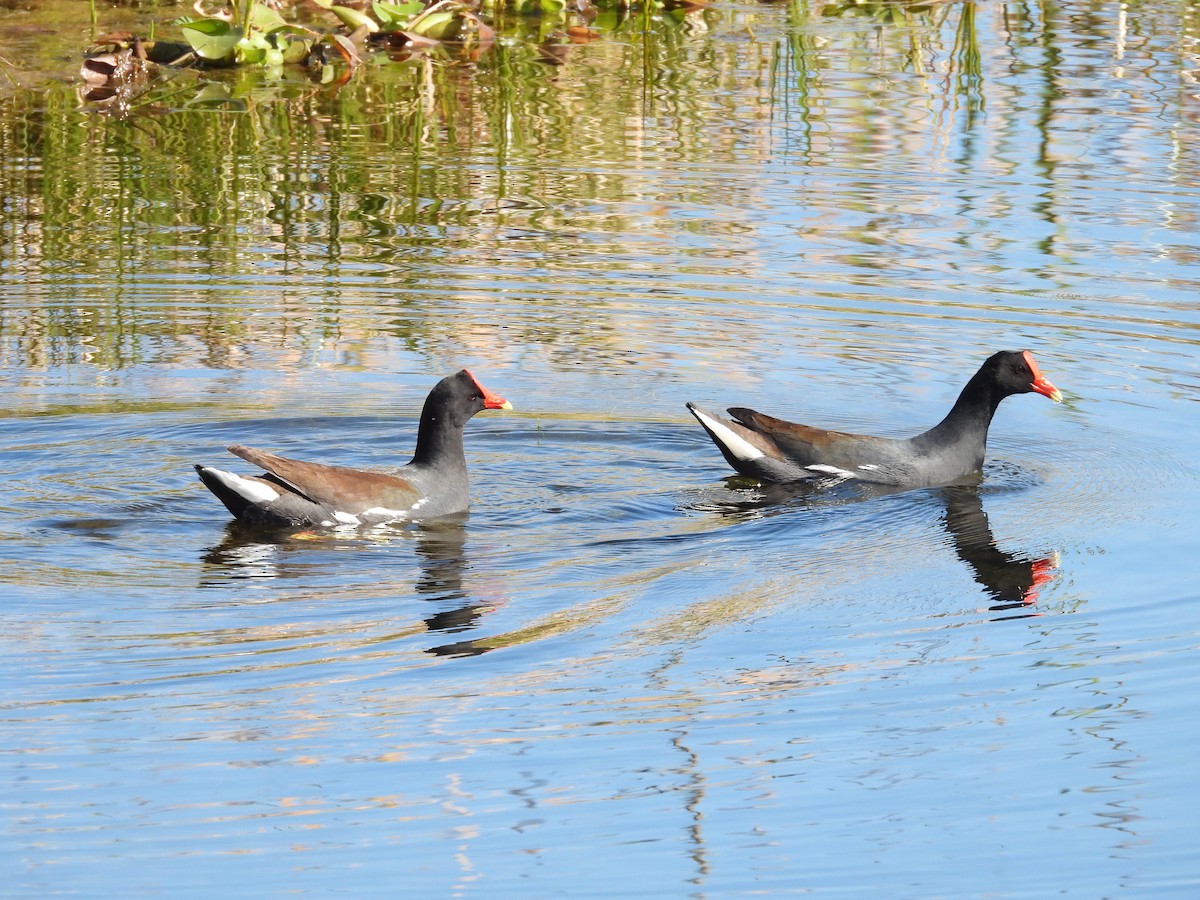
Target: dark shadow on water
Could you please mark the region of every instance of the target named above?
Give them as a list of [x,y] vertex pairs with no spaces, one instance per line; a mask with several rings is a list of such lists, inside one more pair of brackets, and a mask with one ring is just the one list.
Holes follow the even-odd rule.
[[129,523],[129,519],[92,517],[75,519],[54,519],[39,523],[42,527],[64,531],[97,543],[106,543],[118,540],[122,531],[127,528]]
[[[222,542],[204,552],[205,575],[200,582],[202,587],[227,586],[232,579],[280,579],[311,577],[315,569],[326,567],[318,555],[360,550],[367,541],[389,540],[400,553],[411,543],[420,569],[414,588],[420,598],[437,604],[440,610],[423,619],[429,633],[453,634],[472,629],[494,605],[474,600],[464,586],[464,574],[469,567],[466,556],[467,515],[443,518],[431,523],[413,524],[391,530],[337,532],[316,530],[274,531],[251,527],[235,521],[228,525]],[[487,652],[468,641],[442,644],[427,648],[425,652],[439,656],[472,656]]]

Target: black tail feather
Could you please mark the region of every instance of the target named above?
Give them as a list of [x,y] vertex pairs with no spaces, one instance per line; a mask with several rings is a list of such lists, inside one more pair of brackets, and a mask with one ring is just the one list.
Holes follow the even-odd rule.
[[195,468],[200,479],[204,484],[224,505],[236,519],[242,517],[250,503],[247,499],[229,488],[223,483],[204,466],[196,464]]

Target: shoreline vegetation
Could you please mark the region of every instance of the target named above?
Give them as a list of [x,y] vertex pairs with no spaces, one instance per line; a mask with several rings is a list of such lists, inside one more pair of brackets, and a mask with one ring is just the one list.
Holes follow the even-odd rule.
[[[475,64],[502,40],[531,44],[536,61],[552,68],[566,64],[571,48],[631,30],[644,33],[665,19],[679,23],[708,9],[710,0],[440,0],[393,3],[377,0],[343,5],[330,0],[307,0],[303,2],[241,0],[210,10],[197,0],[192,12],[167,20],[161,27],[154,21],[145,33],[119,29],[97,37],[87,50],[81,69],[81,99],[93,107],[128,113],[145,101],[154,101],[153,90],[169,80],[169,72],[187,69],[207,72],[219,84],[219,70],[257,68],[267,80],[284,80],[287,67],[303,71],[308,79],[319,84],[346,84],[364,63],[388,64],[427,60],[449,64]],[[879,26],[912,24],[915,17],[956,5],[973,19],[974,4],[953,0],[848,0],[839,3],[791,4],[797,14],[815,18],[857,16]],[[90,7],[93,35],[97,34],[101,18],[92,0]]]

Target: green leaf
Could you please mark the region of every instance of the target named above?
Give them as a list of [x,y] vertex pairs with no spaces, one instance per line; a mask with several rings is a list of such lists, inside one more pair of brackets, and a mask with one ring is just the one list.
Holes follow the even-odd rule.
[[565,7],[565,0],[516,0],[513,4],[514,11],[523,15],[554,14],[560,13]]
[[596,29],[602,31],[616,31],[627,16],[624,11],[619,8],[603,9],[590,23]]
[[307,38],[298,38],[281,41],[276,38],[277,43],[283,55],[283,63],[288,64],[301,63],[311,52],[312,40]]
[[462,21],[458,11],[443,11],[433,13],[422,18],[407,29],[417,35],[437,40],[454,40],[460,33],[462,29]]
[[219,106],[231,101],[232,97],[228,89],[223,83],[210,82],[203,85],[197,93],[186,105],[191,106]]
[[257,1],[251,7],[249,18],[250,28],[269,33],[288,25],[279,12]]
[[371,33],[376,33],[381,30],[379,24],[369,16],[358,10],[347,7],[334,5],[330,7],[330,11],[342,21],[345,25],[353,30],[364,27]]
[[235,50],[235,60],[240,64],[247,64],[252,65],[264,62],[268,47],[257,42],[243,41],[238,44]]
[[238,44],[245,35],[244,30],[220,19],[208,18],[187,23],[181,26],[184,37],[199,57],[211,60],[224,60],[230,58]]
[[375,1],[372,5],[372,10],[375,16],[386,29],[401,29],[416,15],[424,10],[424,5],[418,0],[411,2],[399,4]]

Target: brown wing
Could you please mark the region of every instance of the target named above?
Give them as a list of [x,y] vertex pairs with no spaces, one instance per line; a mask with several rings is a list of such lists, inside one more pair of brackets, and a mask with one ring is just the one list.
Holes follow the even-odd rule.
[[731,408],[727,411],[734,419],[746,427],[769,438],[789,459],[802,465],[822,464],[842,466],[881,462],[891,458],[891,447],[895,442],[889,439],[829,430],[786,421],[746,408]]
[[331,505],[334,509],[353,514],[375,507],[399,510],[407,510],[422,497],[421,492],[403,477],[382,472],[321,464],[289,459],[251,448],[235,445],[228,448],[230,452],[265,470],[311,500]]

